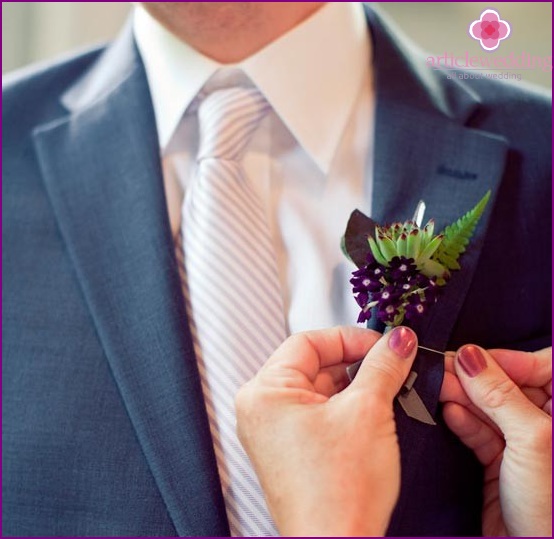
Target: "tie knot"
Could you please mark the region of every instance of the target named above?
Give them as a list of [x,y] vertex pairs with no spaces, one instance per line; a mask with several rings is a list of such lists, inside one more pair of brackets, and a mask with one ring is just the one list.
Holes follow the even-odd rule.
[[234,87],[215,91],[207,96],[200,104],[198,111],[200,134],[200,142],[198,156],[199,160],[211,157],[236,161],[240,160],[254,131],[265,114],[269,109],[269,104],[258,90],[253,88]]

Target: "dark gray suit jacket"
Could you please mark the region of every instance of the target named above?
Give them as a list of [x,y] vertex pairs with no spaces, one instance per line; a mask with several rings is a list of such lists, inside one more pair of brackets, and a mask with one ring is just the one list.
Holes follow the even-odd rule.
[[[5,535],[223,535],[228,529],[191,338],[188,330],[166,209],[154,117],[145,72],[128,28],[111,46],[11,77],[3,87],[3,530]],[[493,196],[463,263],[431,315],[415,324],[422,344],[440,350],[467,343],[532,350],[550,342],[550,185],[551,159],[550,98],[537,90],[483,80],[466,82],[448,79],[445,72],[429,70],[404,40],[370,9],[367,14],[373,41],[377,98],[373,200],[373,217],[380,222],[408,218],[421,197],[440,227],[460,216],[491,189]],[[420,424],[398,413],[403,469],[402,495],[388,533],[395,535],[467,535],[480,533],[480,470],[476,462],[440,422],[435,428]],[[419,356],[417,389],[434,413],[443,373],[442,362],[432,355]]]

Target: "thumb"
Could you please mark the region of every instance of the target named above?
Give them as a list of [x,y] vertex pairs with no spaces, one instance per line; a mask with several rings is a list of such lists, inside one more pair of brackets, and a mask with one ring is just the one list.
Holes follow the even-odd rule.
[[380,338],[367,354],[355,378],[349,387],[353,389],[362,387],[373,394],[382,397],[387,402],[391,403],[401,388],[409,373],[417,351],[417,337],[413,330],[401,326],[394,329]]
[[455,368],[462,385],[470,400],[498,426],[506,437],[528,429],[530,425],[530,420],[538,413],[543,413],[531,403],[509,376],[505,373],[488,352],[475,345],[466,345],[459,349],[456,355]]

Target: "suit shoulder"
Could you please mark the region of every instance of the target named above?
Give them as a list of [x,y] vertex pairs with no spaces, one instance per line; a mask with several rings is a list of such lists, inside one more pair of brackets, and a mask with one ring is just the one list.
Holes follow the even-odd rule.
[[479,79],[474,81],[473,87],[480,97],[485,114],[481,120],[484,127],[491,129],[508,138],[512,142],[512,147],[527,155],[540,156],[540,161],[550,166],[552,122],[552,99],[551,94],[547,89],[520,81],[509,82],[498,80]]
[[503,75],[494,73],[474,73],[461,70],[444,76],[451,78],[448,82],[452,84],[458,84],[469,88],[477,97],[483,107],[493,112],[508,112],[512,113],[515,109],[519,110],[522,114],[512,116],[513,119],[535,113],[541,116],[548,114],[548,121],[550,121],[550,113],[552,106],[552,95],[549,89],[521,80],[509,80],[495,79],[492,75]]
[[476,79],[470,82],[470,86],[479,94],[482,99],[484,104],[494,107],[511,107],[515,106],[536,109],[538,112],[551,110],[552,104],[552,96],[550,91],[537,85],[521,81],[507,81],[484,78],[482,79]]
[[[469,126],[484,129],[507,138],[516,147],[523,147],[533,143],[534,147],[538,147],[537,140],[550,140],[551,132],[552,97],[549,89],[518,80],[507,81],[492,78],[493,73],[479,73],[464,71],[437,71],[433,72],[441,77],[440,85],[447,95],[456,96],[469,93],[475,101],[479,103],[478,113],[471,118]],[[550,144],[540,144],[545,151],[550,149]]]
[[63,109],[60,103],[60,99],[64,92],[70,87],[86,72],[99,56],[104,47],[99,47],[64,57],[56,61],[28,66],[8,74],[2,77],[2,121],[3,129],[11,130],[18,127],[28,129],[57,117]]

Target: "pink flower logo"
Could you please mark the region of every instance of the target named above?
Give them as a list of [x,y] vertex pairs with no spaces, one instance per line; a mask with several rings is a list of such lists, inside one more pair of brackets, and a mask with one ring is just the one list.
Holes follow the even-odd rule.
[[479,41],[483,49],[487,51],[493,51],[497,49],[501,41],[510,35],[511,29],[507,21],[501,20],[498,12],[492,9],[487,9],[481,14],[480,19],[472,22],[469,28],[469,33],[471,37]]

